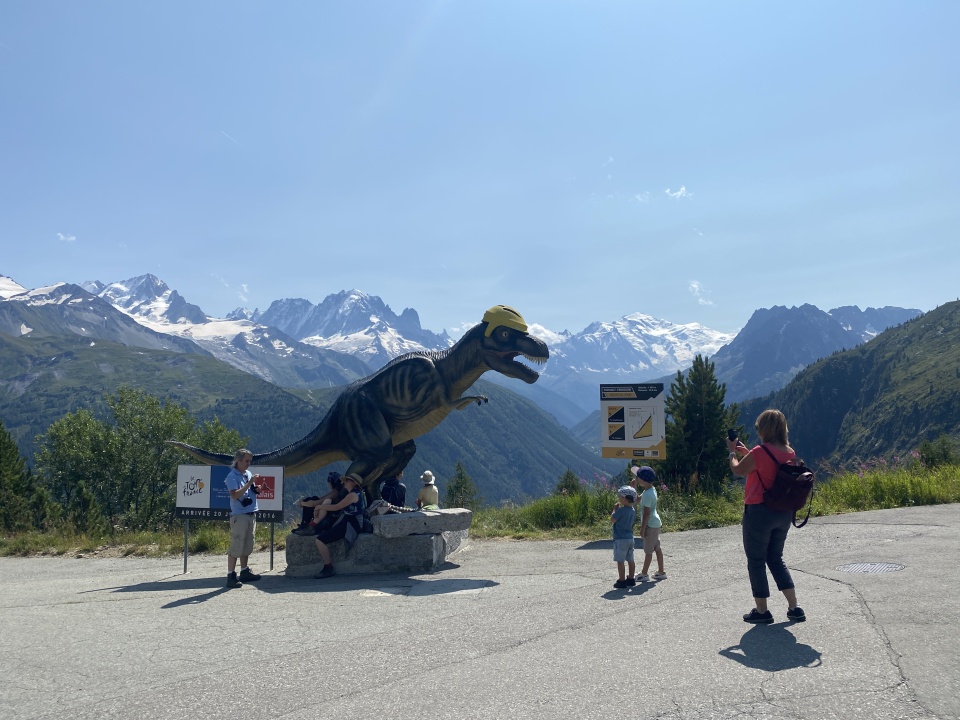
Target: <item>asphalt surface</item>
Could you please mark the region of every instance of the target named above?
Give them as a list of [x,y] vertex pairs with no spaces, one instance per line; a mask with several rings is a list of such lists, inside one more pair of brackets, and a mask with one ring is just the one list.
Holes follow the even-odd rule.
[[[610,543],[473,541],[438,572],[422,575],[346,576],[323,580],[285,578],[281,552],[268,572],[268,553],[255,556],[254,568],[265,574],[261,582],[226,591],[224,557],[191,557],[184,576],[182,559],[0,559],[4,590],[0,618],[0,717],[21,720],[151,718],[511,718],[960,718],[960,570],[960,504],[816,518],[788,538],[786,554],[808,622],[787,624],[782,596],[771,598],[775,624],[749,627],[740,618],[752,606],[738,527],[662,535],[669,579],[618,591]],[[837,568],[862,562],[904,567],[890,572],[847,572]]]

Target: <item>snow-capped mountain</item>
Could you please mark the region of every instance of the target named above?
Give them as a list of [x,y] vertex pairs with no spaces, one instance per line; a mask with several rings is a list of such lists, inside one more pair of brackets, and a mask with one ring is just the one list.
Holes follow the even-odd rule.
[[198,306],[187,303],[176,290],[171,290],[167,285],[152,274],[148,274],[122,282],[116,282],[106,285],[98,281],[87,281],[79,285],[93,294],[99,296],[130,316],[162,325],[180,323],[205,324],[209,319]]
[[276,300],[263,312],[238,309],[231,313],[232,317],[248,317],[255,322],[277,328],[306,344],[346,353],[362,359],[372,368],[379,368],[397,356],[414,351],[446,349],[453,343],[445,331],[438,335],[421,327],[418,312],[408,307],[398,316],[379,298],[355,289],[329,295],[317,306],[304,299],[288,299]]
[[[707,328],[696,323],[676,324],[640,313],[635,313],[611,322],[594,322],[575,335],[568,332],[555,333],[534,324],[530,331],[548,343],[551,357],[538,383],[529,389],[529,396],[545,390],[565,398],[586,414],[595,409],[599,402],[599,385],[603,383],[642,382],[659,378],[689,367],[697,354],[711,355],[735,337],[736,333],[725,333]],[[561,422],[573,424],[578,420],[561,418]]]
[[26,292],[26,288],[25,288],[11,278],[4,275],[0,274],[0,298],[7,298],[20,293]]
[[619,375],[633,377],[639,382],[689,367],[697,354],[711,355],[735,337],[737,333],[725,333],[713,330],[694,323],[679,325],[636,312],[613,322],[596,322],[574,335],[558,336],[551,348],[550,374],[559,375],[569,371]]
[[140,348],[195,354],[208,354],[205,350],[188,340],[150,328],[119,311],[106,301],[73,284],[59,283],[53,285],[15,293],[0,299],[0,333],[16,337],[73,336],[89,339],[91,344],[103,340]]
[[208,316],[197,306],[189,303],[175,290],[171,289],[159,278],[149,274],[123,281],[107,284],[97,281],[86,281],[82,286],[139,323],[155,331],[189,340],[219,359],[239,369],[285,387],[328,387],[345,384],[368,374],[370,369],[363,361],[351,355],[312,346],[300,342],[277,329],[239,317],[235,319],[221,319]]

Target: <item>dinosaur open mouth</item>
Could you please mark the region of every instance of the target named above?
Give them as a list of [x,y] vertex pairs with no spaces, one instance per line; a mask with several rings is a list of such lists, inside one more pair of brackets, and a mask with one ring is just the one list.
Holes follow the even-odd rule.
[[[501,373],[508,376],[521,379],[528,383],[534,383],[539,377],[539,372],[526,362],[540,365],[544,364],[548,358],[532,356],[518,351],[509,352],[491,352],[491,361],[495,358],[499,361],[490,362],[491,367]],[[523,358],[522,362],[519,358]]]

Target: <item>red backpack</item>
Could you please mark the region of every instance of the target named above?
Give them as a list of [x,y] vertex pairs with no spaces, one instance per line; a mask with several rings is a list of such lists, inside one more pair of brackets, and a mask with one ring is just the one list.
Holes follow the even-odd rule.
[[[772,485],[768,488],[763,482],[758,469],[757,473],[764,491],[763,495],[764,503],[773,510],[782,511],[793,511],[793,525],[797,528],[803,527],[808,521],[812,507],[812,495],[814,483],[814,476],[812,471],[804,465],[802,460],[793,459],[781,464],[763,443],[761,446],[774,462],[776,467],[776,473]],[[797,525],[797,514],[808,501],[808,497],[810,501],[804,521]]]

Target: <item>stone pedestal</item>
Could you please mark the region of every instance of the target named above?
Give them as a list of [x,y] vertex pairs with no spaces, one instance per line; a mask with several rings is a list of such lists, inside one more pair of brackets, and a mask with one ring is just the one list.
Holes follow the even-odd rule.
[[[360,535],[347,554],[343,540],[328,545],[337,574],[358,574],[396,572],[422,572],[431,570],[443,564],[450,555],[465,546],[473,513],[466,509],[457,508],[437,511],[425,511],[377,516],[372,518],[374,532]],[[289,534],[286,539],[286,575],[293,577],[311,577],[322,569],[322,562],[317,550],[314,537]]]

